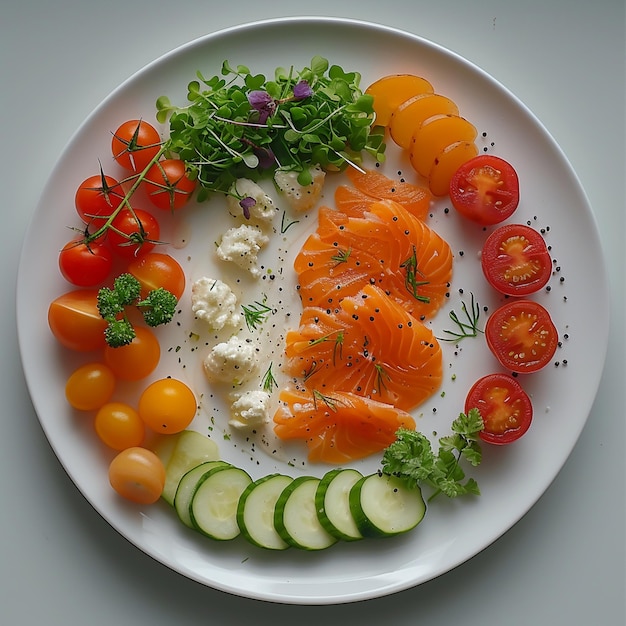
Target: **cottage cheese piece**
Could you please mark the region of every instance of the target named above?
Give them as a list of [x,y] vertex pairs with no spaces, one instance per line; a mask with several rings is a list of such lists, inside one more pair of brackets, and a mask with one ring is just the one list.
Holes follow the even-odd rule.
[[304,186],[300,185],[297,180],[298,172],[294,171],[278,170],[275,172],[274,179],[277,186],[284,195],[292,208],[300,212],[304,212],[313,208],[320,198],[325,178],[325,173],[320,166],[316,166],[310,169],[313,179],[311,184]]
[[240,178],[235,182],[231,188],[232,195],[227,195],[227,201],[229,212],[233,215],[237,216],[241,215],[243,210],[240,204],[240,199],[249,197],[254,199],[255,203],[250,208],[250,221],[262,224],[269,224],[274,218],[278,210],[273,201],[258,184],[247,178]]
[[191,296],[192,310],[196,318],[208,324],[212,330],[220,330],[226,326],[237,326],[242,318],[237,308],[237,298],[229,286],[221,280],[207,277],[202,277],[193,282]]
[[253,276],[257,276],[261,273],[258,267],[258,252],[269,242],[269,238],[265,235],[256,227],[244,224],[238,227],[233,227],[229,229],[224,233],[216,250],[217,256],[222,260],[232,262],[243,269],[249,271]]
[[235,397],[231,407],[231,416],[229,422],[230,425],[238,429],[248,429],[261,426],[269,421],[270,396],[267,392],[259,390],[249,390]]
[[251,341],[247,341],[237,336],[232,336],[229,340],[215,345],[203,361],[204,372],[209,382],[226,382],[239,385],[245,382],[256,372],[258,365],[257,346]]

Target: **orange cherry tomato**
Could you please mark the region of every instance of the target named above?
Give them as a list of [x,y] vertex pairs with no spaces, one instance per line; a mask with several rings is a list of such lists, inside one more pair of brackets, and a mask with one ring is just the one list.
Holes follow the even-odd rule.
[[170,434],[177,433],[187,428],[194,418],[197,408],[195,395],[187,385],[179,380],[171,378],[165,378],[156,381],[149,385],[143,392],[140,398],[138,407],[141,418],[150,429],[157,433]]
[[94,425],[97,435],[104,444],[116,450],[122,450],[140,445],[144,439],[145,431],[144,424],[136,410],[128,404],[121,402],[106,402],[98,411],[94,421]]
[[110,367],[103,363],[93,362],[81,366],[74,371],[67,380],[65,390],[66,397],[70,405],[77,410],[87,411],[96,410],[108,402],[114,391],[116,383],[115,376]]
[[136,335],[132,342],[126,345],[114,348],[107,345],[104,349],[104,356],[105,362],[112,370],[117,378],[129,381],[135,381],[146,377],[157,367],[160,357],[160,346],[158,340],[152,331],[142,326],[135,326]]
[[155,453],[147,449],[136,446],[121,451],[112,461],[109,467],[109,481],[114,490],[123,497],[133,502],[141,504],[152,504],[159,500],[164,487],[166,474],[164,464]]
[[48,321],[50,329],[57,340],[64,346],[72,350],[83,352],[93,351],[104,348],[106,344],[104,334],[107,323],[100,315],[97,305],[98,289],[78,289],[66,293],[55,299],[50,305],[48,311]]
[[133,261],[128,266],[127,271],[137,278],[141,284],[143,297],[150,291],[162,287],[170,292],[179,300],[183,294],[186,282],[185,274],[181,266],[174,258],[167,254],[154,252],[150,252]]

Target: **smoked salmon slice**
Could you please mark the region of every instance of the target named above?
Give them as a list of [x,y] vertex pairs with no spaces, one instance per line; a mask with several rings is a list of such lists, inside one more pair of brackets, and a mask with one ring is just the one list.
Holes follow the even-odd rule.
[[288,332],[286,336],[286,372],[293,377],[302,379],[305,387],[325,395],[336,391],[349,392],[389,404],[406,411],[411,410],[436,392],[442,382],[442,350],[432,331],[376,286],[366,285],[357,295],[343,298],[335,310],[307,306],[303,311],[298,328]]
[[298,276],[298,287],[303,306],[335,307],[342,298],[354,295],[366,284],[377,285],[415,317],[430,318],[438,311],[447,296],[452,273],[453,256],[450,247],[442,237],[396,202],[389,200],[375,201],[361,216],[350,216],[340,211],[322,207],[319,212],[319,224],[317,230],[305,242],[294,262],[294,268]]
[[341,210],[354,201],[350,196],[351,195],[361,201],[365,195],[374,201],[388,199],[399,203],[417,218],[422,220],[426,219],[432,199],[432,194],[426,187],[414,184],[402,179],[393,179],[388,177],[380,171],[373,169],[360,170],[354,167],[348,167],[346,172],[352,186],[356,190],[349,194],[346,189],[336,190],[335,201],[338,209]]
[[279,398],[281,403],[274,417],[276,434],[283,440],[302,440],[306,442],[309,461],[339,464],[362,458],[381,451],[392,443],[396,437],[395,433],[400,427],[415,429],[415,422],[411,415],[390,405],[348,392],[333,392],[326,394],[290,387],[282,390]]

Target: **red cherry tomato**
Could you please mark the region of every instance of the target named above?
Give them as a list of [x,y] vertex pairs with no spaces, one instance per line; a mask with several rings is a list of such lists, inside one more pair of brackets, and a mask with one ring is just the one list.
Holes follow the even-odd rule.
[[150,291],[161,287],[169,291],[179,300],[183,294],[186,282],[184,271],[178,262],[172,257],[166,254],[154,252],[150,252],[137,259],[133,260],[128,266],[127,271],[137,278],[141,284],[142,288],[142,295],[145,296]]
[[155,245],[159,241],[160,231],[159,223],[153,215],[141,209],[132,210],[124,208],[115,217],[108,232],[108,240],[113,251],[118,256],[128,260],[139,258],[154,249]]
[[466,414],[472,408],[478,409],[483,419],[484,427],[479,436],[484,442],[501,445],[507,444],[520,438],[530,427],[533,414],[533,407],[530,399],[519,383],[511,375],[500,373],[485,376],[478,380],[471,388],[466,398],[465,407]]
[[167,159],[155,162],[150,168],[145,175],[145,188],[151,202],[158,208],[174,212],[187,204],[196,186],[196,181],[191,179],[187,175],[184,161],[177,159]]
[[75,206],[78,214],[85,223],[89,223],[98,218],[105,218],[111,215],[120,204],[124,196],[124,192],[119,182],[112,177],[102,174],[92,176],[84,180],[78,188],[75,195]]
[[483,154],[470,159],[460,166],[451,178],[449,191],[452,204],[458,212],[467,218],[482,225],[491,225],[499,223],[510,217],[517,208],[519,201],[519,180],[515,169],[506,161],[496,156]]
[[161,138],[157,130],[150,124],[142,120],[129,120],[118,127],[113,135],[111,148],[113,156],[119,165],[134,172],[142,172],[157,155],[161,149]]
[[64,346],[72,350],[84,352],[92,351],[104,348],[106,344],[104,332],[108,324],[100,315],[97,305],[98,289],[78,289],[66,293],[58,297],[50,304],[48,312],[48,321],[50,329],[57,340]]
[[80,237],[67,243],[60,252],[58,261],[61,273],[65,279],[76,286],[85,287],[95,286],[103,282],[110,274],[113,262],[113,256],[108,245],[100,241],[85,243],[84,238]]
[[539,232],[529,226],[521,224],[507,224],[496,229],[486,240],[482,250],[481,263],[484,275],[491,286],[501,293],[512,296],[525,296],[537,291],[547,284],[550,278],[552,270],[551,258],[545,241]]
[[546,366],[555,353],[558,343],[558,332],[548,311],[538,303],[530,300],[515,300],[504,304],[489,316],[485,326],[485,334],[488,346],[500,364],[508,370],[518,373],[530,373],[535,372]]

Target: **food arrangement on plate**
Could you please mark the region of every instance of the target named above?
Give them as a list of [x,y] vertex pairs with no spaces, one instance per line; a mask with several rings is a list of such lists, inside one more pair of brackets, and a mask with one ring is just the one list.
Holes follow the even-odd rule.
[[[423,77],[410,74],[385,75],[363,89],[360,75],[315,56],[305,69],[278,68],[270,79],[224,60],[221,73],[206,79],[201,73],[188,85],[187,104],[179,107],[164,96],[157,101],[156,121],[169,127],[165,137],[146,119],[130,119],[112,130],[111,154],[121,175],[113,176],[102,167],[75,190],[75,206],[81,223],[59,254],[59,268],[69,287],[50,304],[47,321],[54,336],[64,348],[85,357],[67,379],[66,400],[77,411],[91,414],[99,443],[114,452],[109,467],[110,484],[119,495],[143,506],[165,499],[185,525],[214,539],[229,540],[241,535],[257,546],[277,550],[291,547],[317,551],[341,541],[401,534],[419,525],[433,497],[479,496],[479,484],[465,473],[481,464],[481,445],[510,444],[530,429],[534,408],[520,375],[538,372],[551,363],[561,339],[548,310],[531,298],[558,272],[542,233],[530,224],[514,222],[520,184],[514,165],[479,145],[479,130],[460,114],[459,107]],[[485,240],[480,262],[486,285],[502,296],[502,305],[491,312],[469,293],[447,317],[454,328],[437,335],[429,324],[450,299],[455,255],[446,239],[429,225],[435,200],[450,197],[450,217],[493,228]],[[458,346],[464,339],[483,341],[494,356],[494,372],[478,378],[436,444],[419,430],[415,415],[426,400],[441,392],[444,375],[443,343]],[[195,276],[189,289],[185,269],[172,253],[185,248],[162,240],[191,209],[198,211],[217,195],[233,226],[214,235],[214,257],[224,274]],[[285,443],[307,470],[298,477],[279,472],[257,476],[226,460],[211,433],[219,419],[221,429],[275,451]],[[194,362],[208,386],[197,390],[171,374],[151,380],[165,350],[159,338],[160,327],[178,323],[183,314],[193,315],[195,326],[189,337],[205,347],[205,354]],[[229,414],[207,416],[201,402],[207,388],[227,399]],[[384,166],[387,148],[402,150],[413,171],[387,173]],[[263,251],[271,238],[281,238],[284,255],[264,266]],[[297,289],[302,311],[288,310],[279,297],[289,287]],[[365,474],[351,466],[356,460],[378,456],[379,469]],[[320,199],[330,177],[340,178],[331,201]],[[309,226],[291,239],[301,221]],[[132,387],[136,402],[123,395]]]

